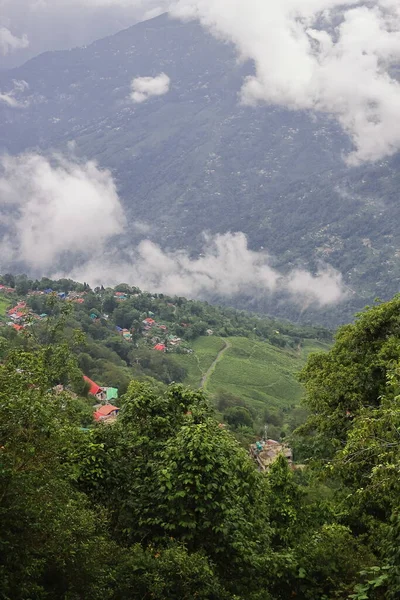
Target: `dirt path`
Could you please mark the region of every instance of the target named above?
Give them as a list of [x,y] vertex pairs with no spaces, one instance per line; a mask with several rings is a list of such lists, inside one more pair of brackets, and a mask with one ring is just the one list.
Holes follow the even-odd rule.
[[224,353],[232,346],[228,340],[224,340],[225,346],[218,353],[215,359],[207,371],[203,376],[201,380],[200,386],[201,388],[205,388],[206,384],[207,384],[209,379],[214,371],[217,364],[222,358]]

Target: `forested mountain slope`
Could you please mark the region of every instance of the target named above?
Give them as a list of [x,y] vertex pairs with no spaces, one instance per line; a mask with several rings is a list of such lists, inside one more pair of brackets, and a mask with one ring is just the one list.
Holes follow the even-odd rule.
[[[180,22],[163,15],[85,47],[63,52],[48,52],[11,71],[0,74],[0,90],[5,93],[15,88],[15,81],[24,81],[30,86],[17,88],[13,97],[25,107],[17,109],[0,103],[0,148],[13,154],[35,147],[43,151],[53,148],[65,149],[69,141],[76,142],[75,152],[80,156],[98,159],[100,165],[112,169],[129,219],[151,225],[146,235],[166,248],[187,248],[195,253],[201,249],[201,232],[244,231],[252,249],[264,248],[271,252],[278,267],[284,270],[300,263],[314,270],[320,260],[331,264],[342,272],[350,291],[349,299],[340,307],[327,310],[323,316],[310,309],[299,318],[336,323],[349,319],[352,313],[377,295],[388,297],[397,291],[400,275],[397,256],[400,246],[398,230],[398,156],[378,164],[347,169],[342,157],[349,149],[349,142],[330,118],[274,107],[245,107],[240,104],[238,95],[244,76],[252,72],[252,64],[240,64],[233,48],[214,39],[197,24]],[[171,91],[166,95],[135,106],[129,98],[132,78],[139,76],[154,76],[164,71],[171,79]],[[271,300],[256,298],[252,308],[297,319],[299,310]],[[131,243],[141,237],[136,228],[130,228]],[[249,306],[250,298],[242,300]]]

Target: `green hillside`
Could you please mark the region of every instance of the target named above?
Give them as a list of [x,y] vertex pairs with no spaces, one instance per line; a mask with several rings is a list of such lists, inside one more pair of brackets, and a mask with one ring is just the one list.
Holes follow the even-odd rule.
[[183,383],[194,388],[202,387],[214,397],[221,388],[240,398],[259,413],[266,407],[284,409],[299,404],[303,391],[302,385],[297,381],[297,373],[305,363],[307,356],[312,352],[330,348],[327,344],[314,340],[305,340],[301,348],[297,350],[277,348],[270,343],[242,337],[200,337],[192,345],[195,353],[179,357],[179,361],[187,370],[187,376]]
[[[30,349],[48,342],[49,336],[60,343],[65,342],[70,346],[82,373],[100,386],[118,388],[120,398],[126,393],[130,380],[147,381],[160,390],[170,383],[183,383],[194,389],[202,388],[206,392],[217,411],[219,420],[228,424],[236,431],[241,442],[246,445],[257,437],[266,423],[273,428],[271,433],[277,438],[292,431],[306,416],[299,406],[303,391],[297,377],[310,351],[328,349],[332,339],[330,332],[322,328],[300,326],[202,302],[148,293],[122,284],[113,289],[95,288],[68,280],[29,280],[24,276],[1,275],[0,315],[3,319],[0,334],[1,347],[4,357],[14,348]],[[81,336],[80,343],[75,343],[76,331]]]

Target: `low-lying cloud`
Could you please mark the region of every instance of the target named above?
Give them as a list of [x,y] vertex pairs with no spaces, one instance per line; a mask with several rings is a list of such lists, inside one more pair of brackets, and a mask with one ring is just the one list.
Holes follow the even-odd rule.
[[0,102],[12,108],[24,108],[28,106],[28,102],[21,97],[24,92],[30,88],[27,82],[23,80],[18,81],[13,79],[13,88],[6,92],[0,92]]
[[159,293],[205,299],[212,297],[233,298],[239,296],[271,296],[275,293],[284,294],[293,302],[302,306],[314,304],[319,307],[335,304],[344,299],[346,295],[341,275],[331,267],[322,267],[315,276],[306,270],[296,269],[285,276],[270,265],[270,258],[266,252],[256,252],[249,249],[246,236],[241,232],[209,236],[205,235],[203,253],[198,258],[191,258],[188,252],[183,250],[168,252],[150,240],[144,240],[132,251],[130,260],[122,261],[115,256],[96,256],[87,263],[73,270],[68,276],[78,280],[91,281],[95,286],[105,282],[113,286],[122,280],[130,282],[143,289]]
[[[129,229],[111,173],[98,167],[95,162],[80,163],[72,157],[57,155],[48,158],[35,154],[25,154],[17,157],[5,157],[1,160],[0,193],[0,226],[4,232],[0,241],[1,272],[10,268],[15,264],[22,264],[36,275],[66,276],[96,284],[114,284],[125,281],[151,291],[198,298],[213,296],[233,297],[238,295],[286,293],[293,301],[323,306],[339,302],[345,296],[341,275],[330,267],[324,267],[315,275],[303,270],[295,270],[285,275],[273,268],[268,253],[250,250],[244,233],[227,233],[204,237],[204,249],[202,255],[192,258],[186,250],[166,251],[149,239],[145,239],[134,247],[118,248],[118,241]],[[136,229],[146,235],[146,225],[140,222]],[[76,266],[65,267],[65,257]],[[130,231],[135,224],[129,223]]]
[[167,94],[169,91],[171,82],[169,76],[164,73],[162,73],[154,77],[138,77],[134,79],[131,84],[131,98],[134,103],[142,103],[154,96],[161,96]]
[[17,157],[3,157],[0,164],[2,171],[0,178],[0,225],[6,230],[1,239],[0,250],[1,260],[5,263],[22,262],[32,269],[39,270],[43,273],[54,271],[65,253],[70,255],[89,258],[102,245],[104,240],[122,232],[125,225],[125,218],[111,174],[106,170],[100,170],[94,161],[81,164],[56,154],[50,160],[36,154],[25,154]]
[[29,41],[26,33],[19,37],[13,34],[7,27],[1,26],[0,29],[0,54],[5,56],[15,51],[15,50],[27,48],[29,45]]
[[400,3],[395,0],[177,0],[171,6],[173,15],[182,19],[197,19],[216,36],[234,43],[242,59],[254,61],[256,74],[247,78],[241,92],[241,99],[246,104],[268,103],[281,105],[294,110],[315,110],[333,115],[352,139],[355,149],[347,159],[350,164],[376,160],[400,150],[400,85],[395,74],[400,58]]

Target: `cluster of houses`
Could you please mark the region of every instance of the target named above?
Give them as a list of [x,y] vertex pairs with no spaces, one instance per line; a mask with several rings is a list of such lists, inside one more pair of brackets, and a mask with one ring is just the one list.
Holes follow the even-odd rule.
[[30,291],[27,295],[28,297],[33,296],[40,296],[47,295],[56,294],[59,299],[79,304],[83,304],[85,300],[86,291],[82,292],[71,291],[67,292],[56,292],[50,288],[43,290],[34,290]]
[[14,293],[15,291],[15,289],[10,287],[8,287],[4,285],[0,285],[0,292],[5,293]]
[[28,309],[27,305],[25,301],[19,302],[12,308],[7,311],[7,325],[13,327],[17,331],[24,330],[27,326],[31,325],[34,320],[41,320],[46,319],[48,315],[45,313],[39,315]]
[[116,330],[126,341],[131,342],[132,340],[132,333],[128,329],[119,327],[120,326],[116,326],[115,328]]
[[144,337],[151,337],[151,341],[154,350],[162,352],[167,352],[178,346],[182,343],[182,339],[172,334],[168,335],[167,336],[168,330],[167,326],[156,322],[153,318],[149,316],[142,321],[144,333],[143,332]]
[[127,300],[129,296],[127,293],[121,292],[115,292],[114,294],[114,298],[118,301],[123,301]]
[[100,422],[113,423],[117,418],[120,409],[111,402],[118,399],[118,388],[100,386],[88,377],[84,376],[85,381],[89,387],[88,393],[95,398],[97,402],[94,406],[94,410],[93,417],[95,421]]
[[[148,343],[153,350],[160,352],[172,352],[182,344],[183,340],[179,337],[172,334],[168,334],[168,328],[165,324],[159,323],[155,320],[153,312],[149,311],[147,316],[142,323],[142,333],[143,337],[148,339]],[[8,324],[18,331],[22,330],[36,320],[41,320],[47,318],[48,314],[43,314],[39,315],[28,309],[25,302],[19,302],[17,305],[8,311]],[[73,291],[65,292],[57,292],[50,288],[43,290],[30,290],[27,295],[28,297],[37,296],[56,295],[60,300],[82,304],[85,302],[86,291],[80,292]],[[122,338],[128,342],[132,342],[134,331],[116,325],[115,329]],[[123,292],[114,292],[114,298],[119,301],[124,301],[130,298],[130,294]],[[93,311],[89,316],[94,322],[98,322],[102,319],[108,320],[109,316],[105,315],[100,316]],[[7,293],[15,293],[15,289],[0,284],[0,292]],[[212,330],[208,330],[206,334],[213,335]],[[188,323],[182,323],[182,327],[187,327]],[[191,352],[191,349],[183,349],[187,352]]]

